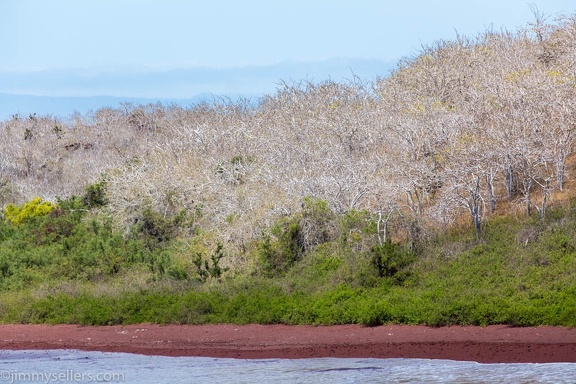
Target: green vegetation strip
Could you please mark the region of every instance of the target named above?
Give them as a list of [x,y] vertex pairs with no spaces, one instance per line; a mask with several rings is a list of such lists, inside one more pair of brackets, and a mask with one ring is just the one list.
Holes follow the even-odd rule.
[[[387,242],[379,245],[369,215],[360,212],[336,215],[321,201],[309,199],[305,203],[308,215],[283,218],[250,248],[257,265],[253,269],[233,274],[219,264],[229,257],[221,244],[210,252],[183,246],[177,235],[178,222],[164,222],[151,211],[144,222],[134,226],[128,235],[116,232],[106,217],[95,212],[88,189],[86,196],[67,199],[47,209],[40,200],[33,200],[25,207],[11,207],[5,221],[0,224],[0,321],[7,323],[64,323],[98,325],[139,323],[143,322],[189,324],[224,323],[343,324],[358,323],[372,326],[381,324],[474,325],[505,324],[521,326],[550,325],[576,326],[576,204],[551,209],[545,220],[535,217],[495,217],[486,223],[482,240],[476,240],[474,228],[461,228],[430,236],[417,255],[408,251],[408,244]],[[320,233],[314,243],[302,241],[301,223],[313,219],[338,230],[330,235]]]

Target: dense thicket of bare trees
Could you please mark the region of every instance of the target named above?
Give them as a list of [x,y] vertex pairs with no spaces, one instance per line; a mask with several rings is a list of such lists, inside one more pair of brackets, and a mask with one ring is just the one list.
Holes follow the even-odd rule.
[[476,37],[442,41],[424,49],[415,57],[403,59],[393,73],[370,84],[354,79],[347,83],[283,83],[275,93],[258,101],[222,99],[185,108],[174,105],[126,105],[117,109],[105,108],[92,113],[61,119],[48,116],[16,116],[0,124],[0,204],[20,203],[39,195],[48,200],[80,193],[88,185],[102,179],[107,180],[108,209],[118,225],[129,226],[146,207],[169,217],[185,210],[192,221],[213,236],[241,248],[280,216],[299,210],[303,197],[312,196],[326,200],[334,211],[369,210],[378,220],[381,239],[387,238],[391,217],[402,217],[406,234],[416,241],[421,229],[432,223],[447,224],[466,214],[480,235],[483,219],[500,205],[520,206],[529,214],[534,208],[543,216],[553,192],[564,188],[567,178],[566,162],[572,153],[576,134],[576,16],[564,16],[547,24],[538,14],[535,22],[518,31],[488,31]]

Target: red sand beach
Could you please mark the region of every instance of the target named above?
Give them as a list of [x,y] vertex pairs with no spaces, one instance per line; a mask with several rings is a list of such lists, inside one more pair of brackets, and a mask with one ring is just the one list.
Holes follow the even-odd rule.
[[331,326],[239,325],[166,325],[140,324],[123,326],[31,325],[0,325],[0,349],[9,350],[36,349],[74,349],[94,351],[124,352],[151,355],[224,357],[231,358],[299,358],[332,357],[415,358],[445,359],[491,363],[530,362],[534,363],[555,362],[576,362],[576,328],[552,327],[521,328],[505,326],[469,327],[456,326],[435,328],[422,326],[402,326],[390,325],[375,327],[366,327],[355,325]]

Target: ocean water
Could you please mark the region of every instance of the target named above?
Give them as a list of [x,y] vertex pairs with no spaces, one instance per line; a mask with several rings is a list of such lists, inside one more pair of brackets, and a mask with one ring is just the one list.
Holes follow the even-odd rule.
[[44,350],[40,351],[0,351],[0,383],[150,383],[305,383],[324,384],[349,383],[576,383],[576,363],[527,364],[486,364],[445,360],[405,359],[320,358],[312,359],[263,359],[253,360],[198,357],[163,357],[121,353],[87,352],[72,350]]

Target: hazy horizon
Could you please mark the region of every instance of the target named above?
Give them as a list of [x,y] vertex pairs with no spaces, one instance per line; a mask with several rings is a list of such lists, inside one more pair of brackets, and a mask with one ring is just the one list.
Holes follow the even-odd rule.
[[288,61],[274,65],[221,68],[198,67],[163,70],[98,69],[64,69],[27,72],[0,72],[0,84],[4,85],[0,90],[0,119],[4,120],[16,114],[23,116],[35,113],[39,115],[50,114],[63,117],[76,112],[84,113],[104,107],[117,107],[123,102],[144,103],[144,104],[157,102],[174,103],[185,106],[201,101],[209,101],[216,97],[228,97],[234,99],[241,97],[254,99],[267,95],[273,94],[282,82],[297,82],[304,81],[319,82],[329,80],[345,82],[358,78],[363,81],[372,81],[379,77],[386,76],[396,64],[370,60],[355,60],[335,59],[323,61],[304,63]]
[[[432,3],[424,0],[391,3],[372,0],[333,0],[264,2],[257,0],[247,0],[241,3],[225,0],[198,3],[170,0],[160,3],[153,0],[96,1],[54,0],[3,0],[0,4],[0,92],[0,119],[18,112],[31,113],[33,105],[22,96],[58,98],[64,103],[74,103],[70,98],[111,97],[161,100],[194,99],[203,94],[220,96],[241,95],[249,97],[273,93],[280,81],[346,81],[355,76],[367,81],[386,75],[401,58],[416,55],[422,47],[441,40],[450,40],[462,35],[473,37],[486,30],[516,29],[533,21],[535,10],[552,22],[555,16],[576,12],[573,0],[511,0],[506,2],[495,0],[462,2],[447,0]],[[8,99],[8,95],[19,95],[19,98]],[[44,110],[51,108],[51,104],[44,104]]]

